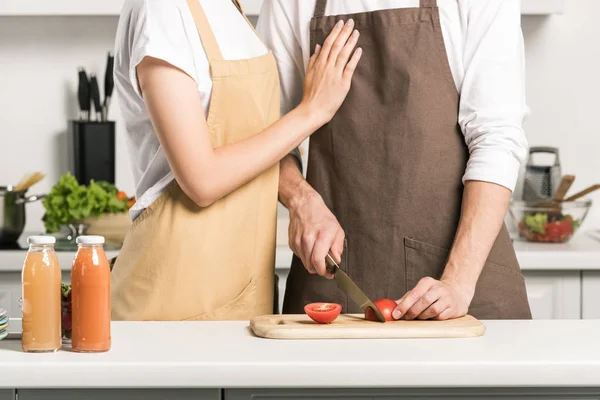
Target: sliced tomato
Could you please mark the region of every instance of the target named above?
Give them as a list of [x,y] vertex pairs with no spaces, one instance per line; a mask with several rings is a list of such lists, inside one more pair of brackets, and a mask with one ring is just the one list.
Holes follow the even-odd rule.
[[334,321],[339,315],[341,313],[342,307],[340,304],[334,303],[326,303],[320,302],[318,303],[312,303],[305,306],[304,309],[307,315],[316,322],[322,324],[328,324]]
[[[380,310],[387,322],[388,321],[393,321],[392,313],[397,306],[396,301],[387,298],[384,298],[373,301],[374,305]],[[371,308],[367,308],[365,312],[365,318],[370,321],[377,321],[376,312]]]

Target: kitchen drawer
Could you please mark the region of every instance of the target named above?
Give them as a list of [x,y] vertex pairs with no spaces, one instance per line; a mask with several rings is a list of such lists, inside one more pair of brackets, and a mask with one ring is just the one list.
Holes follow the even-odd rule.
[[221,390],[217,389],[22,389],[17,391],[19,400],[62,400],[66,399],[73,400],[221,400]]
[[13,390],[0,390],[0,400],[15,400],[16,396],[15,395],[15,391]]
[[600,400],[600,389],[523,388],[507,389],[502,388],[462,389],[458,388],[438,389],[425,388],[421,389],[413,389],[400,388],[396,389],[272,389],[226,390],[224,400],[325,400],[333,399],[338,400],[346,399],[351,400],[375,400],[410,399],[429,400],[452,399],[483,399],[506,400],[512,399],[543,400],[557,399],[564,400]]
[[600,271],[582,271],[582,319],[600,319]]

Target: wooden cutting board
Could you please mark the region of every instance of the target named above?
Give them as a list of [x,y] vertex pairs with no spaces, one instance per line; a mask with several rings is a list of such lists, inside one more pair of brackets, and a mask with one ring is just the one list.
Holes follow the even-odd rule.
[[288,315],[268,315],[258,317],[250,321],[250,326],[255,335],[265,338],[274,339],[366,339],[417,338],[470,338],[484,335],[486,328],[480,321],[469,315],[457,319],[442,321],[392,321],[383,323],[367,321],[362,314],[341,314],[332,324],[319,324],[310,319],[307,315]]

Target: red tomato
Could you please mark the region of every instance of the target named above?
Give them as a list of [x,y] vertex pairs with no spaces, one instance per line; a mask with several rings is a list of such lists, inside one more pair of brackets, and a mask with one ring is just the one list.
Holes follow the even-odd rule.
[[117,199],[120,200],[126,200],[128,197],[126,193],[122,191],[119,191],[116,195]]
[[[393,321],[392,313],[397,306],[396,301],[386,298],[382,298],[374,301],[375,306],[380,310],[387,322],[388,321]],[[365,318],[370,321],[377,321],[376,313],[371,308],[367,308],[365,312]]]
[[342,307],[340,304],[334,303],[324,303],[320,302],[318,303],[312,303],[305,306],[304,309],[307,315],[316,322],[322,324],[328,324],[334,321],[339,315],[341,313]]

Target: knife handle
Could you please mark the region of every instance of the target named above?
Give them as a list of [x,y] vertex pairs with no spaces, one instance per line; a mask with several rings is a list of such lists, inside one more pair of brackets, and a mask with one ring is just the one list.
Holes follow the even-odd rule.
[[329,252],[325,259],[327,272],[331,274],[335,274],[339,268],[339,266],[335,260],[331,252]]

